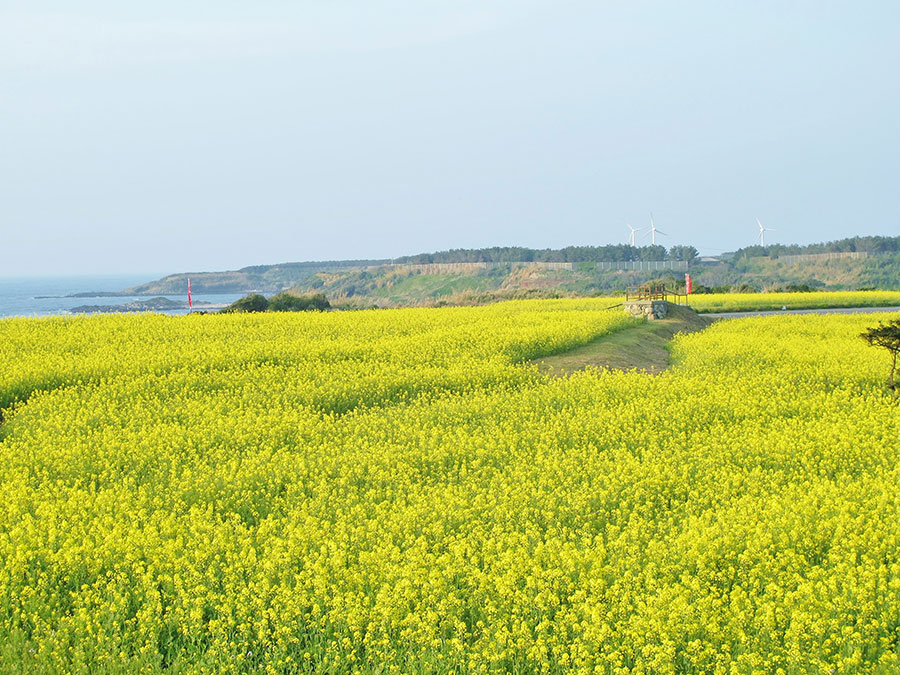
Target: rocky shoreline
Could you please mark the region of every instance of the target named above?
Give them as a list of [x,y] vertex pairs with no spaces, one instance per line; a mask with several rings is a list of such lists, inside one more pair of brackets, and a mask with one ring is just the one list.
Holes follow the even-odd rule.
[[[82,305],[68,310],[73,314],[111,313],[158,312],[178,311],[191,309],[186,301],[178,301],[163,297],[155,297],[147,300],[134,301],[115,305]],[[222,308],[226,305],[204,302],[194,302],[194,309],[213,310]]]

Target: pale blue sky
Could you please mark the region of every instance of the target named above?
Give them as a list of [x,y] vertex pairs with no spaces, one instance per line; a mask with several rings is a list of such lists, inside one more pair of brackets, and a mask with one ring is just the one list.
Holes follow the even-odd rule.
[[861,234],[900,235],[900,85],[900,4],[893,2],[469,0],[369,0],[131,3],[75,0],[0,2],[0,275],[201,271],[297,260],[388,257],[449,248],[506,245],[550,247],[627,241],[626,223],[645,225],[652,210],[664,244],[691,243],[710,253],[752,244],[756,217],[774,229],[767,241],[805,243]]

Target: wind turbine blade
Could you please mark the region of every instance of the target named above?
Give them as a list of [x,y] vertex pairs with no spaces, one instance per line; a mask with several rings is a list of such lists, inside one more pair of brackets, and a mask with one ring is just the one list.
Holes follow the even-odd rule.
[[760,221],[759,218],[756,218],[758,225],[761,231],[764,230],[763,226],[762,226]]
[[664,232],[657,229],[656,228],[655,233],[663,235],[668,236],[667,233]]

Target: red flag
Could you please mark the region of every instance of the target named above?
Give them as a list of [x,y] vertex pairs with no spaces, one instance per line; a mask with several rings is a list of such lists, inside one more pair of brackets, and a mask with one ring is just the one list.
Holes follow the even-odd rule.
[[690,294],[692,289],[691,278],[689,273],[685,273],[685,278],[686,294]]
[[188,300],[189,308],[192,309],[191,286],[191,283],[189,278],[188,277],[187,284],[187,296]]

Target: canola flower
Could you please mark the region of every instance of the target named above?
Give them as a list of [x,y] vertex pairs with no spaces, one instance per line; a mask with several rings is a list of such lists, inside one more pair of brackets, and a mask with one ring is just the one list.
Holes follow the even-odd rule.
[[867,307],[900,307],[900,291],[872,291],[833,291],[815,292],[739,293],[691,294],[689,301],[690,306],[698,312],[726,312],[759,311],[790,309],[816,309],[838,307],[848,308]]
[[522,301],[479,308],[395,310],[301,316],[115,317],[0,321],[2,390],[10,403],[0,442],[0,668],[10,672],[521,673],[897,673],[900,636],[900,422],[882,383],[883,358],[856,337],[873,316],[786,316],[725,322],[674,342],[675,367],[661,375],[590,371],[562,379],[544,378],[527,361],[634,324],[599,301]]

